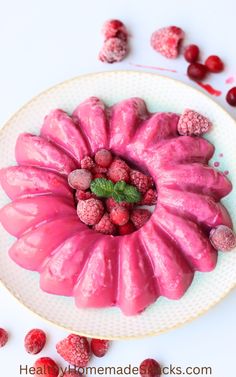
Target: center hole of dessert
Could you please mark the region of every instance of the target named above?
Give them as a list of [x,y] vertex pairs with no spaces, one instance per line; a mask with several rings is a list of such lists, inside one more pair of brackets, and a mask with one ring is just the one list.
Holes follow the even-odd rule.
[[89,227],[98,232],[109,235],[124,235],[129,234],[143,226],[148,220],[152,213],[146,206],[152,206],[156,204],[157,198],[157,194],[153,180],[151,176],[131,167],[127,161],[115,155],[110,151],[105,149],[101,149],[93,156],[85,156],[81,161],[81,168],[75,170],[70,173],[68,177],[68,183],[75,191],[75,201],[77,209],[77,214],[80,220]]

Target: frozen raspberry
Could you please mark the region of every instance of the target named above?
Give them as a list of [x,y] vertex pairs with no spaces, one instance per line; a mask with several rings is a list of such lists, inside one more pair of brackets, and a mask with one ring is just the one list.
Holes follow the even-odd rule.
[[76,197],[77,201],[82,200],[86,200],[92,198],[94,198],[94,194],[90,191],[77,190],[76,193]]
[[71,364],[77,367],[86,367],[90,359],[90,349],[89,344],[87,338],[78,335],[72,334],[71,334],[66,338],[57,343],[56,348],[59,355],[66,361],[70,364]]
[[129,221],[128,223],[127,221],[127,223],[123,225],[118,227],[118,233],[121,235],[126,235],[131,233],[135,231],[135,227],[133,223]]
[[111,38],[117,38],[127,41],[128,37],[128,34],[125,25],[119,20],[114,19],[106,21],[102,29],[102,32],[106,41],[108,39]]
[[150,189],[148,189],[148,190],[144,195],[142,199],[140,204],[145,205],[152,205],[156,204],[157,200],[157,194],[156,190]]
[[151,214],[151,213],[149,210],[140,208],[136,208],[138,209],[134,209],[131,213],[131,217],[130,215],[131,220],[137,229],[141,228],[148,220],[150,218]]
[[150,181],[148,176],[136,170],[131,170],[130,173],[130,181],[132,185],[136,186],[138,190],[142,193],[144,193],[149,189],[150,185]]
[[178,131],[180,135],[192,135],[199,136],[207,132],[211,129],[212,125],[212,123],[204,116],[195,111],[190,109],[186,109],[181,116],[178,123]]
[[95,155],[95,161],[100,167],[104,168],[108,168],[110,165],[112,161],[112,155],[110,151],[105,149],[100,149]]
[[116,206],[118,207],[113,208],[110,213],[110,218],[113,223],[113,224],[120,225],[120,226],[126,224],[129,220],[129,213],[128,209],[125,208],[120,206]]
[[108,170],[108,178],[114,182],[122,181],[129,182],[129,170],[130,170],[128,166],[124,161],[120,159],[117,159],[113,161]]
[[110,342],[107,340],[96,339],[92,339],[91,342],[91,349],[94,355],[98,357],[103,357],[107,353],[109,346]]
[[224,64],[221,59],[217,56],[216,55],[212,55],[208,57],[205,62],[205,65],[210,72],[215,73],[219,73],[223,71],[224,69]]
[[5,346],[8,340],[8,333],[5,329],[1,328],[0,329],[0,348]]
[[146,359],[140,364],[139,371],[141,376],[144,377],[160,377],[161,375],[161,369],[160,365],[156,360],[152,359]]
[[232,87],[234,88],[231,88],[228,92],[226,96],[226,100],[228,103],[230,105],[235,107],[236,105],[236,87]]
[[111,221],[108,213],[105,213],[99,222],[94,226],[94,230],[95,230],[101,233],[106,234],[110,234],[114,235],[116,231],[116,227],[115,226]]
[[33,329],[27,333],[24,340],[24,344],[26,351],[30,354],[37,354],[44,348],[46,341],[46,335],[44,331],[39,329]]
[[211,230],[210,235],[210,240],[213,246],[216,250],[225,251],[229,251],[235,248],[236,246],[236,235],[233,230],[226,226],[222,225],[221,225]]
[[95,168],[95,164],[93,160],[90,156],[85,156],[81,161],[81,167],[82,169],[91,170],[94,166]]
[[111,38],[107,40],[106,40],[99,54],[99,60],[106,63],[111,63],[118,62],[124,59],[128,52],[128,47],[127,42],[121,39],[117,38]]
[[185,35],[185,34],[181,28],[175,26],[171,26],[169,27],[165,27],[158,30],[153,33],[151,37],[151,45],[155,51],[159,52],[160,53],[164,56],[168,58],[174,58],[178,57],[180,44]]
[[130,209],[134,206],[133,205],[132,203],[124,202],[119,202],[119,203],[115,201],[111,196],[110,198],[106,199],[106,205],[108,212],[111,212],[112,209],[118,206],[124,207],[128,209]]
[[91,172],[85,169],[76,169],[69,174],[68,178],[68,182],[71,187],[75,189],[84,190],[88,189],[92,180],[92,176]]
[[187,71],[187,75],[188,75],[190,79],[197,81],[201,81],[202,80],[206,77],[208,71],[206,66],[200,63],[194,62],[196,63],[191,63],[188,67]]
[[94,225],[98,223],[103,215],[104,209],[103,205],[101,201],[97,199],[91,198],[92,199],[84,200],[80,200],[77,205],[77,214],[80,220],[83,222],[88,225]]
[[36,360],[36,362],[34,364],[34,368],[39,371],[40,371],[40,376],[43,377],[58,377],[59,375],[59,368],[55,361],[48,357],[43,357]]
[[197,61],[199,56],[199,47],[197,45],[191,44],[185,48],[184,55],[185,59],[190,63],[193,63]]

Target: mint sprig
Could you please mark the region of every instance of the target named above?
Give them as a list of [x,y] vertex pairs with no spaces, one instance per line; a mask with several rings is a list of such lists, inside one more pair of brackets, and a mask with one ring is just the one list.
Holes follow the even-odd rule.
[[140,201],[141,199],[141,195],[137,188],[131,185],[130,185],[123,181],[120,181],[114,184],[113,182],[104,178],[98,178],[94,180],[93,180],[90,185],[91,191],[97,196],[106,198],[111,197],[117,202],[122,202],[135,203]]

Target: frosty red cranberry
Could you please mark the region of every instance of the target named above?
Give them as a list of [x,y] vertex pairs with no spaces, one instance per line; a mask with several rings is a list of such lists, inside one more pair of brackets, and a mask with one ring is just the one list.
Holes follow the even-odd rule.
[[210,235],[210,240],[213,246],[216,250],[227,251],[229,251],[236,247],[236,235],[233,230],[226,226],[222,225],[219,226],[211,230]]
[[0,348],[5,346],[8,340],[8,333],[5,329],[1,328],[0,329]]
[[24,341],[24,345],[27,352],[31,354],[37,354],[44,348],[46,341],[46,336],[45,332],[39,329],[31,329],[33,330],[29,331],[25,337]]
[[34,364],[34,367],[36,371],[35,375],[39,375],[42,377],[58,377],[59,375],[59,368],[55,361],[48,357],[41,357],[43,358],[39,358]]
[[85,200],[80,200],[77,205],[77,212],[79,219],[83,222],[88,225],[94,225],[98,223],[102,217],[102,216],[104,212],[104,208],[102,203],[101,200],[100,200],[92,198],[91,199]]
[[110,218],[113,223],[114,224],[119,225],[123,225],[127,223],[129,219],[129,213],[128,209],[120,206],[118,206],[112,209],[110,214]]
[[230,105],[234,107],[236,106],[236,87],[232,87],[234,88],[231,88],[228,92],[226,96],[226,100],[228,103]]
[[161,375],[161,369],[160,365],[156,360],[152,359],[146,359],[140,364],[139,371],[141,376],[144,377],[160,377]]
[[191,44],[185,48],[184,55],[185,59],[190,63],[193,63],[197,61],[199,56],[199,47],[197,45]]
[[104,168],[108,168],[110,165],[112,161],[112,155],[110,151],[105,149],[100,149],[95,155],[95,161],[100,167]]
[[91,342],[91,350],[95,356],[100,357],[104,357],[107,352],[109,347],[109,343],[111,343],[107,340],[97,339],[92,339]]
[[206,76],[207,74],[207,70],[206,66],[200,63],[191,63],[188,67],[187,72],[188,76],[193,80],[198,81],[199,79],[199,81],[203,80]]
[[87,190],[90,186],[90,184],[92,180],[92,175],[90,171],[85,169],[76,169],[69,174],[68,178],[68,182],[71,187],[75,189],[82,190]]
[[205,62],[205,65],[209,71],[213,73],[217,73],[222,72],[224,68],[224,64],[220,58],[221,57],[215,56],[217,55],[212,55],[207,58]]

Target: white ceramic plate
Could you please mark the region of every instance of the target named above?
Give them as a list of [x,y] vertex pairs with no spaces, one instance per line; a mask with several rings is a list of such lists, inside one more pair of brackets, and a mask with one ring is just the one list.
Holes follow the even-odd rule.
[[[132,338],[153,335],[178,327],[204,313],[223,298],[236,284],[236,251],[220,255],[216,270],[210,273],[197,273],[191,287],[182,299],[178,301],[172,301],[162,298],[146,310],[143,314],[133,317],[125,317],[118,308],[78,310],[75,306],[73,299],[50,295],[40,291],[38,283],[39,279],[38,274],[20,268],[10,260],[7,252],[14,239],[1,228],[0,233],[0,279],[7,289],[23,304],[33,312],[39,315],[44,319],[71,331],[93,337],[116,339],[121,338]],[[212,161],[220,161],[220,169],[229,171],[229,177],[236,188],[236,170],[235,166],[236,156],[236,129],[234,120],[218,105],[207,96],[200,92],[177,81],[152,74],[128,71],[118,71],[81,76],[58,85],[37,96],[27,104],[11,118],[0,133],[1,167],[15,164],[14,155],[14,147],[16,139],[19,133],[24,131],[38,133],[44,117],[52,108],[60,107],[70,113],[81,101],[92,95],[100,97],[106,104],[110,105],[125,98],[136,96],[143,97],[151,111],[168,111],[181,112],[187,107],[197,110],[209,117],[214,122],[214,129],[209,135],[209,140],[215,144],[216,148],[215,156]],[[236,226],[236,198],[235,189],[224,201]],[[0,207],[10,200],[1,192]],[[218,156],[223,153],[223,157]]]

